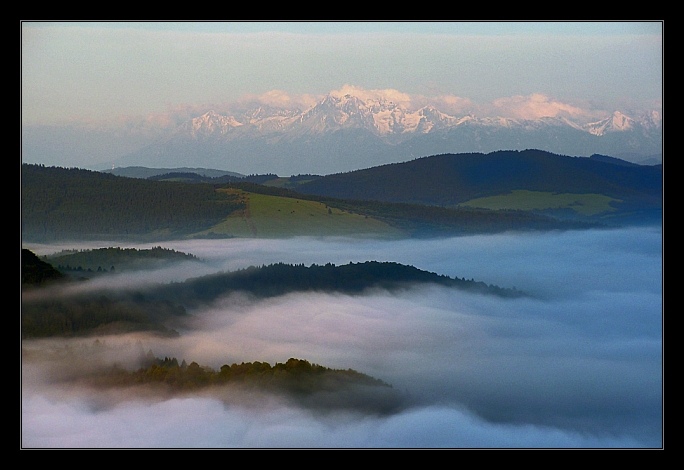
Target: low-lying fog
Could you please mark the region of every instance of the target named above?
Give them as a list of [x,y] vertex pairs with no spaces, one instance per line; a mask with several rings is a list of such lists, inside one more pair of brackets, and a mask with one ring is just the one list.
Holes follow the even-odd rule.
[[[69,381],[62,385],[46,384],[46,377],[78,368],[78,350],[90,351],[93,339],[23,341],[22,363],[22,403],[21,444],[23,448],[82,447],[244,447],[468,448],[497,447],[581,447],[660,448],[662,444],[663,371],[662,338],[663,288],[662,230],[658,228],[498,235],[429,240],[391,241],[303,238],[284,240],[217,240],[168,242],[134,246],[109,242],[87,245],[27,246],[39,255],[67,248],[117,246],[145,248],[158,245],[196,255],[205,262],[158,273],[147,272],[109,277],[107,285],[121,287],[131,284],[139,289],[147,282],[168,282],[209,273],[271,263],[338,264],[371,260],[399,262],[441,274],[515,288],[533,295],[529,298],[505,299],[434,287],[422,287],[396,294],[378,292],[364,296],[296,294],[254,302],[238,295],[224,297],[206,309],[192,311],[193,325],[171,340],[138,335],[98,338],[105,350],[115,352],[118,361],[135,348],[151,349],[158,357],[171,356],[219,369],[222,364],[259,361],[273,364],[295,357],[336,369],[351,368],[389,383],[407,400],[402,412],[380,416],[345,413],[319,413],[270,400],[226,400],[206,394],[170,398],[88,391]],[[69,362],[61,361],[68,350]]]

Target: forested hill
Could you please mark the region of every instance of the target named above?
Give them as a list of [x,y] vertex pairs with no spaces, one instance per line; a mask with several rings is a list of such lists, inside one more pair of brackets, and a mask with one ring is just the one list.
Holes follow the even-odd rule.
[[367,261],[361,263],[313,265],[309,266],[279,263],[260,267],[252,267],[228,273],[218,273],[160,287],[152,296],[182,303],[189,307],[199,302],[210,302],[221,296],[231,292],[245,292],[258,297],[270,297],[282,295],[292,292],[334,292],[350,294],[360,294],[372,289],[396,290],[419,284],[433,284],[462,289],[472,292],[509,297],[518,297],[524,295],[520,291],[487,284],[481,281],[452,278],[394,262]]
[[27,287],[40,286],[64,279],[64,275],[49,263],[42,260],[30,250],[26,249],[22,249],[21,254],[21,281],[22,287]]
[[273,297],[297,292],[338,293],[350,295],[362,295],[377,289],[395,291],[419,285],[437,285],[483,295],[493,295],[508,298],[520,297],[527,294],[516,289],[489,285],[482,281],[454,278],[421,270],[415,267],[392,262],[369,261],[344,265],[293,265],[280,263],[228,272],[217,273],[183,281],[130,290],[126,289],[114,291],[103,288],[90,290],[84,289],[58,295],[27,295],[22,297],[22,338],[57,336],[76,336],[92,334],[113,334],[134,331],[153,331],[163,334],[175,334],[171,326],[172,322],[186,316],[188,311],[232,293],[245,293],[256,299]]
[[663,184],[662,165],[648,166],[626,164],[617,159],[597,155],[589,158],[558,155],[539,150],[501,151],[486,154],[479,153],[447,154],[419,158],[409,162],[384,165],[367,169],[325,176],[300,184],[297,191],[307,194],[340,198],[435,205],[449,207],[478,198],[505,194],[517,190],[554,193],[587,194],[598,194],[614,199],[613,205],[618,211],[658,211],[662,206],[662,192]]
[[112,247],[92,249],[70,250],[65,250],[45,256],[43,260],[54,266],[61,272],[75,274],[93,272],[122,272],[130,270],[156,269],[182,262],[199,262],[197,256],[157,246],[147,249]]
[[137,238],[146,237],[150,239],[179,238],[217,223],[233,211],[245,208],[236,195],[225,192],[218,192],[212,185],[152,181],[117,176],[89,170],[22,164],[21,193],[22,233],[25,239],[45,240],[64,239],[82,239]]
[[[127,370],[119,365],[112,367],[94,367],[87,371],[68,374],[67,380],[89,385],[99,390],[110,388],[126,388],[127,393],[145,392],[145,386],[153,386],[158,393],[186,396],[190,393],[235,386],[229,393],[220,393],[219,398],[228,403],[239,402],[245,389],[251,394],[272,394],[302,406],[320,411],[351,410],[364,413],[381,414],[396,412],[403,404],[402,395],[386,382],[350,368],[344,369],[334,369],[301,359],[291,358],[284,362],[277,362],[272,366],[267,362],[258,361],[224,364],[218,370],[193,362],[180,361],[174,357],[155,358],[150,350],[147,355],[140,359],[140,367],[134,370]],[[93,347],[97,353],[106,346],[96,342]]]

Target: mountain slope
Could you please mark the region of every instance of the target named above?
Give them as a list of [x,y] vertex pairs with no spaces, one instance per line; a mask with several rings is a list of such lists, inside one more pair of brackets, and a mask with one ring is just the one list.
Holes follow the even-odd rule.
[[218,189],[219,191],[237,195],[245,204],[245,209],[233,212],[219,223],[195,235],[199,237],[231,237],[274,238],[298,236],[350,236],[395,237],[405,236],[404,232],[377,217],[371,217],[349,210],[329,205],[321,201],[304,199],[293,194],[286,196],[269,194],[252,186],[250,191],[230,187]]
[[662,206],[662,166],[645,166],[614,163],[603,158],[570,157],[537,150],[503,151],[489,153],[446,154],[416,159],[409,162],[386,165],[344,173],[329,175],[302,184],[296,188],[299,192],[329,197],[444,206],[455,206],[477,198],[507,194],[516,190],[523,190],[539,192],[604,195],[615,200],[613,205],[616,211],[659,211]]

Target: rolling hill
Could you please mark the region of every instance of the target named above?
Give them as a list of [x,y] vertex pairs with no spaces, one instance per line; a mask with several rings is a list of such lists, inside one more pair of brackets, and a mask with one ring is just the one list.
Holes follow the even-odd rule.
[[[662,207],[662,165],[647,166],[631,164],[599,155],[588,157],[570,157],[537,150],[503,151],[490,153],[444,154],[416,159],[409,162],[385,165],[351,172],[329,175],[297,185],[297,191],[306,194],[346,199],[366,200],[454,207],[464,205],[502,209],[521,209],[567,216],[583,217],[587,215],[598,216],[608,220],[651,220],[659,218]],[[558,204],[558,200],[539,206],[526,204],[523,200],[527,196],[538,200],[542,194],[551,195],[564,195],[566,203]],[[597,199],[603,199],[605,210],[596,213],[584,210],[583,204],[596,204]],[[500,197],[495,206],[488,204],[480,205],[475,201],[495,196]]]
[[218,224],[196,234],[197,237],[233,236],[238,237],[284,237],[301,235],[326,236],[354,235],[375,236],[402,236],[400,230],[377,218],[330,206],[323,202],[295,197],[287,197],[246,191],[231,187],[218,189],[218,191],[238,195],[240,201],[244,202],[244,209],[231,214]]
[[[103,240],[154,241],[199,238],[322,236],[326,235],[398,237],[452,236],[461,234],[490,233],[511,230],[541,230],[586,228],[588,224],[562,221],[528,211],[494,210],[487,209],[344,199],[300,193],[285,188],[247,182],[225,183],[182,182],[174,180],[152,180],[122,177],[86,170],[23,164],[22,169],[22,239],[37,242],[64,240]],[[296,188],[325,178],[307,177],[294,182]],[[263,180],[266,184],[277,176],[273,175]]]
[[181,238],[219,222],[228,214],[242,207],[239,202],[228,194],[218,192],[210,185],[154,181],[116,176],[88,170],[23,164],[21,174],[21,221],[22,237],[26,240],[66,240],[109,239],[113,238],[143,240]]

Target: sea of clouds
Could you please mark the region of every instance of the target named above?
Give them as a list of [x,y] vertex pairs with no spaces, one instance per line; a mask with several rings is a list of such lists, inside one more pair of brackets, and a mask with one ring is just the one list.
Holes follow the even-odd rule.
[[[507,299],[434,286],[421,286],[395,293],[380,291],[358,296],[323,293],[297,293],[259,301],[232,293],[201,309],[190,311],[191,319],[175,338],[129,335],[97,338],[119,362],[136,349],[152,350],[157,356],[172,356],[218,369],[223,364],[258,361],[274,364],[295,357],[336,369],[353,369],[390,383],[403,403],[394,413],[375,415],[351,412],[323,412],[287,403],[274,397],[221,396],[210,393],[167,397],[121,391],[98,392],[79,386],[77,380],[54,383],[55,374],[78,374],[79,367],[93,367],[92,339],[22,341],[21,444],[24,448],[622,448],[661,448],[663,437],[663,243],[661,226],[627,229],[507,234],[423,240],[391,240],[300,237],[286,240],[216,240],[164,242],[145,245],[123,245],[117,242],[27,246],[40,255],[63,249],[120,246],[142,248],[159,245],[196,255],[201,261],[162,270],[113,275],[105,279],[108,287],[143,289],[146,284],[181,281],[190,277],[271,263],[342,264],[372,260],[397,262],[453,277],[472,279],[527,292],[529,297]],[[103,278],[80,285],[81,289],[98,286]],[[115,360],[103,353],[97,360]]]

